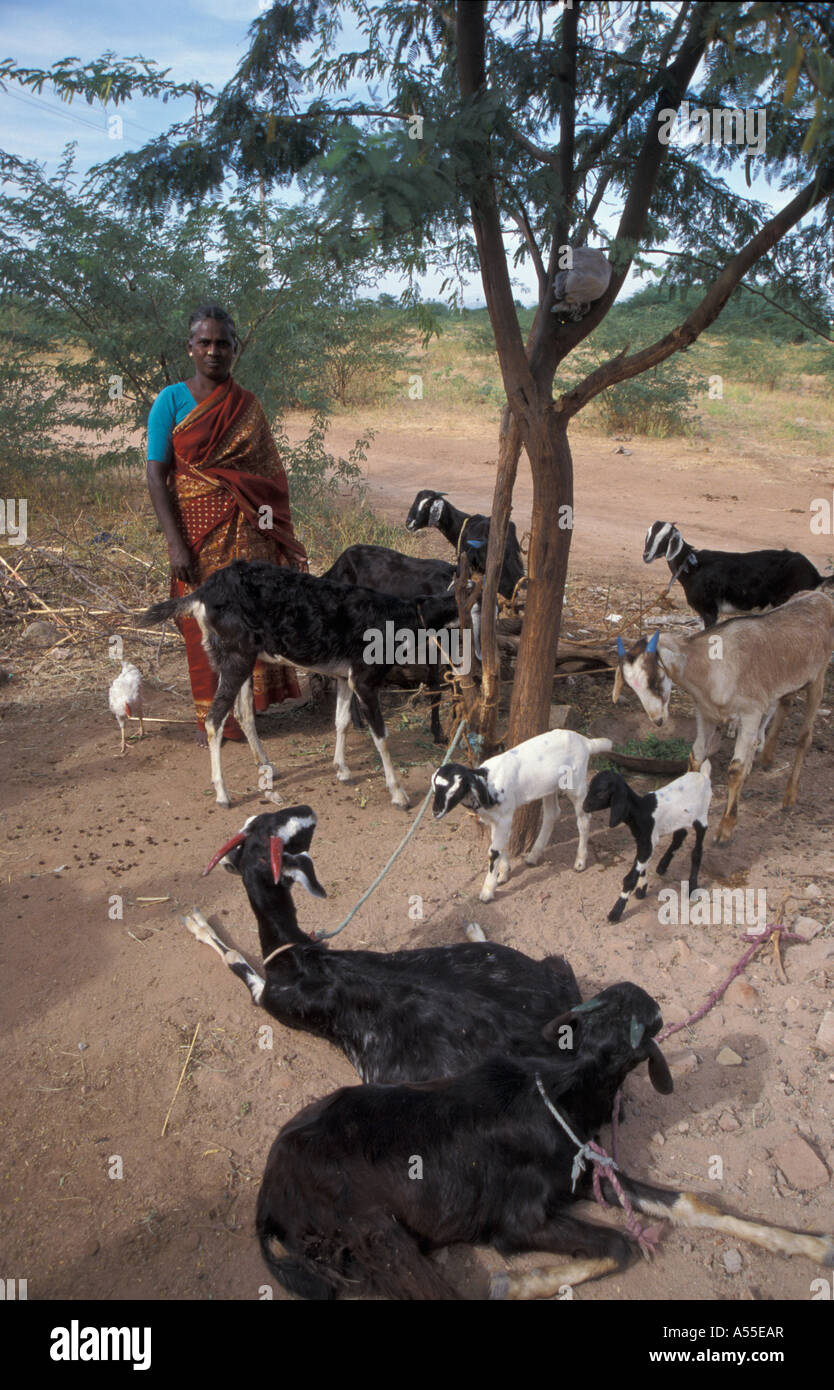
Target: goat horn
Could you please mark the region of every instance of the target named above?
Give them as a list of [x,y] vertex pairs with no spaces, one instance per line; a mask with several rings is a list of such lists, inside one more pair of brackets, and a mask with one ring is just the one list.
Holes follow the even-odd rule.
[[240,831],[219,849],[202,872],[202,876],[209,874],[225,855],[238,846],[246,839],[246,831]]
[[645,1031],[645,1026],[638,1021],[634,1016],[632,1016],[630,1026],[630,1045],[632,1049],[636,1049],[640,1042]]
[[274,884],[278,884],[280,880],[282,867],[284,848],[284,842],[278,835],[270,835],[270,862],[272,870]]
[[617,634],[617,650],[619,658],[624,658],[626,655],[626,649],[621,635]]
[[646,647],[646,653],[654,653],[657,649],[660,632],[658,628],[649,640]]

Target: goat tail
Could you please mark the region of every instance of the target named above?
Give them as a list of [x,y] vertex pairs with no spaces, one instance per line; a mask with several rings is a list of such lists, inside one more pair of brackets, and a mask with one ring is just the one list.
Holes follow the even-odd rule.
[[151,606],[138,619],[138,626],[143,627],[153,626],[188,612],[193,605],[193,594],[158,602]]
[[587,739],[589,750],[589,756],[611,751],[613,747],[612,739],[604,738]]
[[262,1228],[259,1232],[259,1241],[264,1261],[272,1274],[281,1286],[296,1297],[310,1300],[325,1301],[333,1300],[345,1285],[345,1281],[339,1276],[302,1256],[285,1255],[278,1258],[271,1247],[272,1235]]

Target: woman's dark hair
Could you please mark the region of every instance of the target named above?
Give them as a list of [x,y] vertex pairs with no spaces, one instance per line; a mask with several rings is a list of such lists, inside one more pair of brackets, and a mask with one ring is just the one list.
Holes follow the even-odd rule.
[[211,304],[198,307],[190,315],[188,320],[189,338],[195,325],[200,321],[210,319],[224,324],[230,331],[233,339],[237,342],[237,334],[234,321],[229,313],[220,306]]

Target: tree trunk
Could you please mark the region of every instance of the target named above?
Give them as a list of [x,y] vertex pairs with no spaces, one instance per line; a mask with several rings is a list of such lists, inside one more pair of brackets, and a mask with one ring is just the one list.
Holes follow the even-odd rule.
[[[573,521],[573,469],[566,424],[551,409],[540,415],[526,442],[533,478],[533,511],[528,563],[527,602],[512,698],[507,744],[509,748],[547,730],[552,693],[552,682],[559,637]],[[520,810],[515,819],[510,851],[515,854],[522,852],[533,842],[541,809],[535,804]]]
[[480,706],[477,718],[477,728],[483,738],[483,758],[490,757],[495,750],[495,733],[500,683],[500,654],[498,650],[494,619],[500,574],[503,561],[513,493],[521,447],[521,433],[509,406],[505,406],[501,419],[498,468],[492,508],[483,592],[481,636],[482,656],[482,678]]

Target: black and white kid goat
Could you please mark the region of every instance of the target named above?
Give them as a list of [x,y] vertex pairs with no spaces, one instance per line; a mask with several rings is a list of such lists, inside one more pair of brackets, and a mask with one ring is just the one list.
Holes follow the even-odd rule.
[[643,555],[646,564],[665,556],[673,577],[681,582],[688,604],[701,618],[706,628],[714,625],[721,614],[760,612],[780,605],[799,591],[816,589],[822,578],[813,564],[801,553],[775,549],[746,552],[729,552],[694,548],[687,543],[673,523],[657,521],[648,528]]
[[[553,1297],[564,1284],[573,1285],[622,1268],[636,1252],[630,1240],[616,1230],[572,1217],[571,1204],[592,1194],[589,1168],[575,1180],[575,1159],[610,1118],[615,1093],[631,1071],[647,1059],[652,1083],[664,1093],[672,1089],[671,1077],[654,1037],[663,1025],[658,1004],[639,987],[629,983],[610,986],[593,999],[551,1021],[538,1056],[514,1059],[494,1055],[463,1075],[416,1084],[343,1088],[306,1107],[281,1130],[270,1151],[257,1205],[257,1228],[264,1260],[279,1284],[299,1297],[318,1299],[374,1294],[397,1299],[455,1299],[463,1296],[428,1256],[430,1251],[455,1243],[491,1245],[505,1255],[533,1251],[565,1255],[561,1262],[529,1273],[505,1273],[492,1277],[491,1295],[496,1298]],[[694,1194],[660,1188],[617,1173],[621,1187],[636,1210],[686,1226],[716,1230],[781,1253],[805,1255],[823,1265],[834,1265],[834,1240],[825,1235],[797,1233],[732,1216]],[[604,1194],[616,1205],[618,1198],[603,1175]]]
[[609,751],[613,745],[609,739],[590,739],[568,730],[551,730],[489,759],[474,770],[460,764],[447,763],[436,770],[432,778],[434,819],[442,818],[458,804],[477,812],[479,819],[491,828],[488,872],[479,896],[482,902],[493,900],[496,886],[505,883],[510,875],[510,865],[506,850],[515,810],[530,802],[542,799],[542,825],[535,843],[525,857],[528,865],[539,863],[559,814],[559,791],[564,791],[574,805],[579,841],[574,867],[579,872],[586,867],[590,818],[582,809],[587,790],[588,761],[592,755]]
[[248,988],[254,1002],[285,1026],[319,1035],[343,1051],[365,1082],[415,1081],[456,1074],[477,1064],[485,1053],[496,1049],[506,1056],[531,1055],[542,1049],[541,1031],[555,1015],[580,1003],[581,998],[571,966],[557,955],[538,962],[508,947],[479,941],[386,953],[363,950],[337,951],[311,939],[298,926],[291,890],[297,882],[315,896],[324,897],[309,851],[316,824],[314,810],[304,805],[254,817],[212,858],[206,873],[218,862],[240,875],[258,924],[265,973],[261,976],[238,952],[226,946],[198,911],[190,914],[185,923],[196,938],[214,949]]
[[609,826],[613,828],[625,821],[635,841],[636,854],[633,866],[624,879],[620,896],[608,916],[608,922],[619,922],[632,890],[638,898],[646,897],[648,865],[660,839],[672,833],[671,843],[656,866],[659,875],[665,874],[673,856],[683,842],[690,827],[694,828],[695,838],[691,859],[689,883],[690,894],[696,890],[711,797],[710,762],[705,760],[698,772],[689,772],[655,792],[640,796],[629,785],[621,774],[610,771],[599,771],[590,782],[583,809],[588,813],[610,808]]
[[[258,765],[270,765],[259,739],[255,725],[251,678],[256,659],[286,664],[337,679],[335,766],[339,780],[348,781],[351,775],[345,761],[345,736],[350,720],[350,696],[354,692],[378,750],[393,805],[408,808],[408,796],[398,780],[388,749],[386,730],[379,704],[379,688],[396,663],[396,644],[388,660],[386,633],[409,634],[412,650],[419,630],[426,642],[441,628],[458,620],[454,594],[406,600],[358,587],[341,585],[264,562],[236,561],[213,574],[189,595],[154,604],[139,620],[144,627],[188,613],[198,621],[207,655],[220,680],[206,722],[213,780],[218,805],[229,807],[231,802],[222,777],[221,748],[223,726],[232,706]],[[371,649],[375,660],[365,659]]]
[[[482,514],[468,514],[454,507],[446,498],[445,493],[423,488],[416,496],[406,518],[406,528],[413,532],[428,526],[436,526],[457,552],[467,551],[473,571],[481,572],[485,570],[490,519]],[[524,576],[523,562],[514,522],[509,522],[503,562],[497,590],[508,600],[512,598],[519,582]]]

